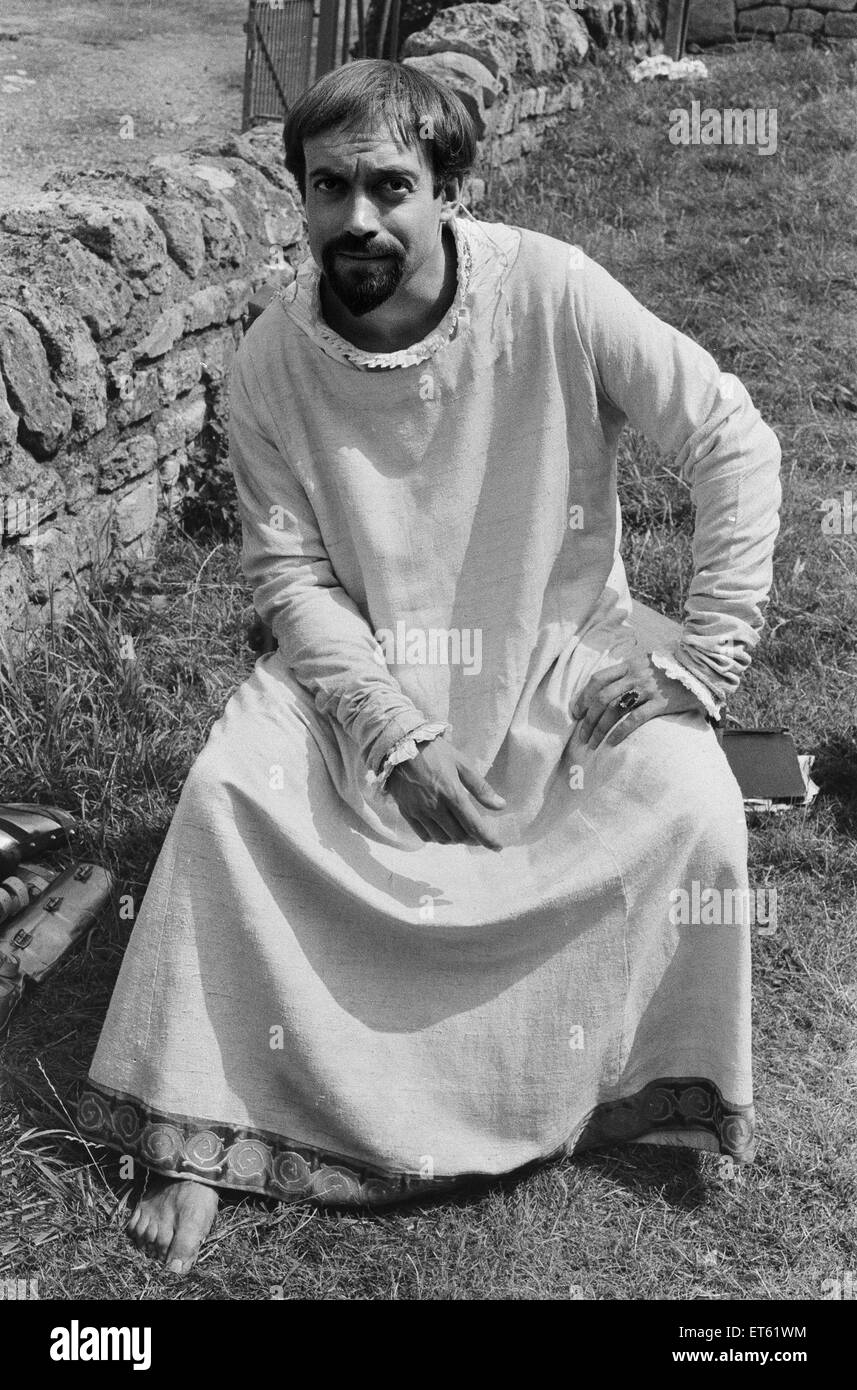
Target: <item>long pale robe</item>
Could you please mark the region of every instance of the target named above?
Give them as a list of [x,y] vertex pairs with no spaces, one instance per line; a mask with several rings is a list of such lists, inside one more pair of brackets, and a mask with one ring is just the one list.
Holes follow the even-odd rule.
[[[361,353],[324,324],[312,259],[248,332],[231,371],[231,448],[244,535],[243,562],[257,609],[280,641],[235,691],[190,771],[129,943],[78,1113],[83,1131],[167,1174],[289,1198],[378,1203],[621,1139],[686,1144],[748,1160],[754,1151],[750,1029],[750,920],[709,908],[749,889],[742,798],[703,709],[717,710],[738,684],[762,627],[779,503],[779,445],[741,385],[690,339],[659,320],[575,247],[527,229],[454,218],[458,288],[448,315],[423,342],[394,355]],[[695,506],[694,571],[681,628],[631,600],[619,551],[616,444],[626,421],[674,457]],[[375,777],[390,747],[425,720],[447,721],[451,742],[508,802],[492,819],[503,850],[421,842]],[[701,696],[698,709],[650,720],[617,746],[583,747],[571,704],[592,674],[637,644]],[[676,907],[684,892],[696,921]]]

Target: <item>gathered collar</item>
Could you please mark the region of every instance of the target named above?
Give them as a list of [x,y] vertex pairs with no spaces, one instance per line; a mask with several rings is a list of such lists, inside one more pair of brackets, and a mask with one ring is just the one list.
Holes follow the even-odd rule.
[[469,223],[457,214],[449,220],[455,240],[457,256],[457,288],[452,304],[436,328],[422,340],[396,352],[369,352],[358,348],[333,330],[323,317],[319,286],[321,272],[311,253],[302,261],[291,284],[279,290],[276,297],[282,304],[286,311],[329,356],[362,368],[391,368],[413,365],[428,359],[453,336],[472,280],[473,264],[473,249],[471,241],[471,228],[479,224],[464,210]]

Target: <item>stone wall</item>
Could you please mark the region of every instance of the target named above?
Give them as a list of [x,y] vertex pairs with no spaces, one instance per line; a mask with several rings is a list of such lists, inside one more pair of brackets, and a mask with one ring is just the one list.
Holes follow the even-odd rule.
[[[666,13],[667,0],[572,0],[561,7],[556,5],[551,8],[570,8],[581,18],[596,46],[603,49],[618,40],[644,36],[641,31],[653,22],[662,23]],[[399,18],[397,59],[405,56],[407,39],[413,32],[425,30],[441,12],[455,5],[456,0],[401,0]],[[382,17],[387,6],[387,0],[369,0],[366,21],[367,53],[376,53]],[[504,0],[483,0],[488,4],[504,3]],[[356,44],[351,53],[352,58],[357,56]]]
[[22,625],[39,626],[54,617],[62,620],[76,601],[75,575],[84,588],[92,562],[118,549],[147,550],[163,516],[181,503],[190,459],[210,457],[225,417],[224,380],[248,300],[256,288],[270,280],[290,281],[303,248],[305,226],[298,191],[283,169],[280,126],[231,139],[216,151],[161,157],[135,172],[71,172],[46,183],[40,197],[0,214],[0,634],[11,651],[19,650]]
[[[480,173],[489,177],[492,170],[519,159],[537,146],[546,129],[563,119],[563,112],[580,108],[584,100],[584,81],[593,61],[610,61],[627,56],[629,50],[638,58],[648,53],[661,35],[660,5],[642,0],[600,0],[592,4],[571,3],[567,0],[509,0],[501,4],[478,0],[441,10],[426,29],[411,34],[401,48],[401,60],[448,84],[457,92],[475,120],[480,141]],[[479,202],[481,181],[467,186],[471,206]]]
[[[95,562],[126,550],[145,555],[171,510],[181,506],[189,476],[222,455],[226,420],[226,375],[256,291],[289,282],[306,250],[305,222],[297,188],[283,166],[280,123],[269,123],[217,147],[179,156],[160,156],[138,169],[68,172],[46,183],[38,198],[0,213],[0,665],[22,649],[24,630],[67,617]],[[584,73],[592,61],[644,53],[658,35],[658,4],[647,0],[512,0],[450,7],[407,40],[405,61],[450,83],[473,113],[480,138],[480,163],[463,190],[468,207],[478,207],[493,172],[534,148],[545,129],[584,101]]]
[[814,43],[857,38],[857,0],[776,0],[772,3],[765,3],[761,0],[693,0],[689,20],[688,41],[702,44],[727,43],[748,39],[773,39],[790,47],[808,47]]

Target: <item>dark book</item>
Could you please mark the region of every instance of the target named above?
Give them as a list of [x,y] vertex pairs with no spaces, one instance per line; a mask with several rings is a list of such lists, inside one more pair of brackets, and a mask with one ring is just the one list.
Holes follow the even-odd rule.
[[768,799],[781,802],[804,803],[806,796],[806,786],[792,736],[785,728],[758,728],[754,729],[726,729],[718,733],[718,738],[745,799]]

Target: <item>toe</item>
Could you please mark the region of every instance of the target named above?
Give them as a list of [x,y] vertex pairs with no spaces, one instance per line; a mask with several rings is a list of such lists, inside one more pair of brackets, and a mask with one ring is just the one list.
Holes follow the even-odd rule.
[[153,1243],[153,1256],[165,1263],[174,1237],[174,1228],[172,1223],[162,1218],[159,1223],[156,1237]]
[[196,1232],[192,1234],[180,1231],[174,1235],[167,1252],[165,1262],[170,1271],[179,1274],[186,1274],[195,1262],[201,1242]]
[[141,1233],[140,1240],[141,1247],[149,1254],[154,1253],[155,1244],[158,1238],[159,1230],[159,1222],[157,1218],[151,1214],[145,1226]]
[[193,1259],[183,1259],[179,1256],[175,1254],[175,1241],[173,1241],[164,1261],[168,1272],[178,1275],[184,1275],[188,1273],[194,1262]]
[[206,1201],[184,1212],[183,1218],[179,1218],[166,1258],[166,1263],[171,1271],[178,1274],[187,1274],[195,1263],[201,1246],[213,1223],[216,1205],[212,1206]]
[[128,1231],[131,1238],[135,1245],[140,1249],[144,1246],[150,1221],[149,1215],[144,1212],[140,1212],[137,1216],[135,1223],[133,1225],[129,1224]]

